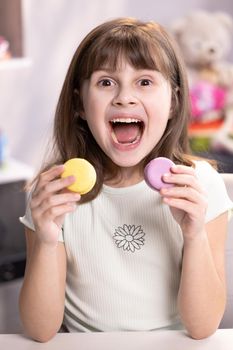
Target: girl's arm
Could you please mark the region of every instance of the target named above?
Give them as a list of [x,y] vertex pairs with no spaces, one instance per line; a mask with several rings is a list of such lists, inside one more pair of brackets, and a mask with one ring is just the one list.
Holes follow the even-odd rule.
[[30,207],[35,228],[35,232],[29,232],[32,230],[26,229],[27,254],[27,260],[24,280],[20,295],[19,304],[21,319],[27,334],[35,340],[43,342],[47,341],[54,336],[59,329],[63,319],[65,291],[66,269],[66,256],[64,244],[59,242],[58,239],[64,220],[65,215],[75,209],[75,202],[80,199],[80,195],[66,190],[67,186],[74,182],[75,178],[69,177],[62,179],[59,177],[64,170],[63,166],[57,166],[41,174],[32,195]]
[[185,241],[184,246],[182,268],[180,287],[178,297],[178,305],[181,318],[190,335],[195,339],[199,339],[207,337],[216,331],[222,318],[225,309],[226,299],[226,292],[224,250],[227,227],[227,213],[221,215],[207,224],[202,236],[190,241]]
[[175,185],[174,187],[160,191],[164,201],[169,205],[174,218],[179,224],[182,230],[184,241],[182,268],[180,286],[178,296],[178,305],[181,318],[191,337],[198,339],[207,337],[213,333],[218,327],[224,312],[226,301],[226,288],[224,262],[225,243],[227,228],[227,213],[222,214],[207,224],[205,224],[205,215],[207,208],[206,194],[196,177],[194,169],[189,167],[179,165],[172,168],[172,174],[168,174],[164,176],[164,180]]
[[26,228],[27,260],[23,285],[20,293],[19,306],[21,319],[26,333],[32,338],[41,342],[46,342],[56,334],[62,324],[64,309],[65,283],[66,275],[66,257],[64,244],[60,243],[55,247],[47,246],[38,240],[35,233]]

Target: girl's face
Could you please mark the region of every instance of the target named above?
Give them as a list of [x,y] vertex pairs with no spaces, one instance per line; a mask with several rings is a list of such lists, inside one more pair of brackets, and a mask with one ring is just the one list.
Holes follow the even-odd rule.
[[83,109],[82,118],[86,120],[95,139],[101,148],[110,159],[117,165],[122,168],[139,167],[142,160],[151,152],[162,136],[165,130],[170,115],[171,99],[171,89],[169,83],[158,71],[146,69],[136,69],[125,60],[122,60],[116,71],[112,71],[107,68],[93,72],[90,78],[84,82],[81,93],[83,101]]

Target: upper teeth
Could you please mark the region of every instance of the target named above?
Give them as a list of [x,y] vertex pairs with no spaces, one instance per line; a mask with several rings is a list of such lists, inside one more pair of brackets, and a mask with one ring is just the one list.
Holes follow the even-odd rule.
[[112,119],[111,122],[114,123],[118,122],[125,123],[135,123],[140,122],[140,120],[132,118],[115,118],[117,119]]

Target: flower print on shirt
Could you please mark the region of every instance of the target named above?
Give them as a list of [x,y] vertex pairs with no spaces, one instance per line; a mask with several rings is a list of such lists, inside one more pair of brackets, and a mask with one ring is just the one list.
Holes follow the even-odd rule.
[[135,249],[139,250],[144,245],[145,237],[144,239],[145,234],[142,229],[141,225],[137,226],[133,225],[128,225],[124,224],[123,227],[118,227],[115,231],[113,238],[118,248],[122,248],[126,251],[136,252],[135,251]]

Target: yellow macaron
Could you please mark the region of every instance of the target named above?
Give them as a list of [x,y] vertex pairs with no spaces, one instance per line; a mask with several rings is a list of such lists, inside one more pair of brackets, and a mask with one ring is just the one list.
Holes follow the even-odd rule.
[[63,178],[70,176],[75,176],[76,180],[74,183],[67,187],[70,191],[77,192],[81,195],[88,193],[94,186],[96,182],[96,173],[95,169],[92,164],[87,161],[87,160],[80,158],[72,158],[64,163],[65,170],[64,171],[61,175],[62,179]]

